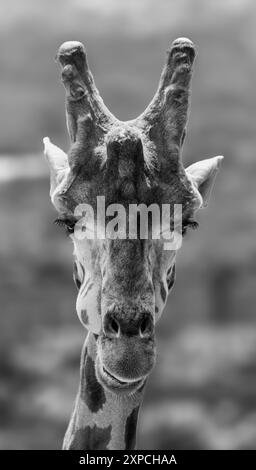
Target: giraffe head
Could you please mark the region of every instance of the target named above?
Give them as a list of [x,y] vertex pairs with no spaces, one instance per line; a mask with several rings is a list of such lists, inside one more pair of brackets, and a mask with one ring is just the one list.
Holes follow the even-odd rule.
[[[183,234],[188,226],[194,226],[194,213],[206,203],[222,157],[216,157],[196,163],[184,170],[181,160],[181,152],[186,130],[190,84],[195,52],[192,42],[184,37],[173,42],[164,67],[157,92],[147,109],[136,119],[124,123],[115,118],[105,106],[97,90],[87,62],[85,50],[82,44],[75,42],[64,43],[58,51],[57,58],[62,68],[62,80],[66,90],[66,103],[67,125],[71,140],[71,148],[67,155],[45,138],[45,152],[51,171],[51,199],[59,215],[59,223],[66,226],[74,245],[74,279],[78,289],[76,308],[82,324],[97,336],[97,353],[96,370],[97,378],[103,386],[117,393],[131,393],[140,388],[151,371],[155,361],[155,324],[162,312],[175,278],[176,248],[166,249],[164,239],[152,237],[154,221],[153,212],[149,223],[147,237],[142,237],[139,229],[143,223],[141,217],[136,225],[138,229],[137,237],[127,237],[127,224],[130,220],[128,209],[133,205],[144,204],[147,209],[153,204],[159,207],[170,207],[170,215],[175,204],[182,206],[180,229]],[[119,208],[122,209],[124,227],[116,233],[114,228],[118,223]],[[105,212],[98,205],[99,195],[104,204]],[[106,232],[106,221],[113,231]],[[170,227],[173,223],[173,216],[170,216]]]

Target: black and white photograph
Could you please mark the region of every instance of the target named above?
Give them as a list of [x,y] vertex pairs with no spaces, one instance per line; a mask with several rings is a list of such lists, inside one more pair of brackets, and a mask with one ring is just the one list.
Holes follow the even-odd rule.
[[78,464],[111,466],[117,464],[180,464],[185,451],[239,451],[256,450],[256,85],[256,2],[250,0],[0,0],[0,225],[0,450],[47,451],[76,450],[73,459]]

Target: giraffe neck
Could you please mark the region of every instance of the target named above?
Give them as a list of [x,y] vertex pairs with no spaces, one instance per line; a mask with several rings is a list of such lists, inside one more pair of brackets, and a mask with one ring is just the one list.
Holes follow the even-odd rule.
[[103,388],[98,381],[95,374],[96,346],[96,339],[92,333],[88,333],[81,355],[80,382],[79,388],[73,412],[64,440],[63,449],[93,450],[108,449],[114,450],[125,449],[134,449],[136,444],[136,430],[138,414],[143,394],[143,390],[132,395],[118,395]]

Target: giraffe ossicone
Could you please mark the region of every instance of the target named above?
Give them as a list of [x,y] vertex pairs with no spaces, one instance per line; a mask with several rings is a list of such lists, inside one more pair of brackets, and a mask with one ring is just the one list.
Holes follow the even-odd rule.
[[[222,157],[216,157],[198,162],[185,169],[180,158],[186,132],[192,69],[195,56],[194,44],[184,37],[174,41],[169,51],[156,94],[146,110],[137,118],[126,122],[119,121],[107,108],[100,96],[89,68],[84,45],[73,41],[62,44],[56,57],[62,68],[62,79],[66,92],[66,107],[67,125],[71,141],[71,147],[67,154],[51,143],[48,138],[44,138],[45,152],[50,168],[51,178],[51,199],[59,215],[59,223],[66,226],[74,245],[74,280],[78,289],[76,308],[80,320],[89,332],[83,351],[81,361],[80,386],[73,414],[64,441],[64,448],[91,449],[107,448],[112,449],[133,448],[135,444],[136,423],[146,381],[155,363],[155,324],[160,317],[175,279],[176,249],[165,250],[163,238],[156,239],[152,236],[154,227],[153,220],[149,222],[148,234],[145,239],[140,234],[136,237],[75,237],[74,227],[78,221],[76,208],[82,205],[91,206],[95,227],[101,233],[103,218],[97,212],[97,197],[103,197],[107,206],[118,204],[126,209],[131,205],[142,204],[147,208],[153,205],[180,205],[182,209],[182,234],[189,226],[195,227],[194,215],[196,211],[207,203]],[[115,225],[114,210],[103,219]],[[144,222],[139,217],[138,226]]]

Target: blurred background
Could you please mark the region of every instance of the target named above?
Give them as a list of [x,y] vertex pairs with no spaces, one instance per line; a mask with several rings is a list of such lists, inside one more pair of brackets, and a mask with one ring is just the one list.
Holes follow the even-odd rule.
[[89,62],[99,89],[111,111],[124,121],[141,113],[154,95],[165,59],[165,52],[176,37],[187,36],[197,45],[199,52],[194,73],[191,114],[183,158],[186,165],[203,158],[224,153],[225,159],[208,208],[199,214],[199,231],[188,234],[178,258],[176,284],[157,329],[158,343],[158,362],[148,386],[140,420],[138,447],[162,449],[233,449],[256,448],[256,201],[256,131],[256,4],[254,0],[127,0],[115,0],[0,0],[0,115],[0,225],[0,448],[5,449],[54,449],[60,447],[77,389],[80,352],[85,333],[75,314],[76,291],[72,279],[72,244],[52,222],[56,215],[50,204],[48,171],[42,155],[42,138],[47,135],[66,151],[68,144],[64,112],[64,94],[54,57],[58,47],[64,40],[76,39],[86,43]]

